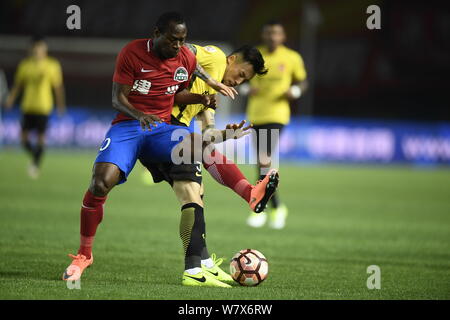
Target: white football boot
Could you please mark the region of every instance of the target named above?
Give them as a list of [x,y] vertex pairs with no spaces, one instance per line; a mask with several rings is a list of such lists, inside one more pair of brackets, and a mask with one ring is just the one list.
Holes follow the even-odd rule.
[[270,212],[270,216],[269,227],[273,228],[274,229],[283,229],[285,226],[285,222],[288,215],[288,211],[286,206],[281,204],[278,208],[274,209]]
[[264,211],[260,213],[251,212],[250,216],[247,219],[247,224],[251,227],[255,228],[259,228],[265,225],[267,219],[267,215]]

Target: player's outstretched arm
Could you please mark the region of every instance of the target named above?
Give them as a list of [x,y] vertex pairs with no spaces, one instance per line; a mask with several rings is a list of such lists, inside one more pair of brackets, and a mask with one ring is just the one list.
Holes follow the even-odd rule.
[[5,102],[4,106],[6,110],[7,110],[11,109],[14,104],[15,101],[21,90],[21,85],[17,84],[14,84]]
[[189,90],[185,89],[175,94],[174,103],[180,105],[198,104],[202,104],[207,107],[215,109],[216,105],[216,102],[215,95],[206,95],[191,93]]
[[149,114],[145,114],[133,107],[129,101],[128,96],[131,91],[131,86],[113,82],[112,93],[112,106],[117,110],[122,113],[139,121],[143,130],[146,129],[151,130],[152,125],[156,126],[156,122],[162,122],[158,116]]
[[[207,83],[210,87],[214,89],[218,92],[225,96],[227,96],[233,99],[235,98],[235,95],[238,95],[238,92],[233,88],[225,85],[211,77],[197,61],[196,69],[194,73],[195,76],[201,79]],[[194,45],[189,43],[185,43],[186,47],[195,55],[197,54],[197,51]]]
[[244,126],[247,121],[243,120],[238,124],[230,124],[226,125],[226,129],[222,130],[215,128],[214,115],[206,110],[197,116],[197,119],[201,121],[202,129],[203,139],[206,145],[210,143],[220,143],[226,140],[231,139],[238,139],[242,137],[251,133],[250,129],[254,126],[251,124],[245,127]]
[[64,86],[61,82],[61,84],[57,86],[54,88],[54,92],[56,100],[56,102],[58,113],[59,115],[63,115],[66,111],[65,96],[65,91]]
[[196,71],[194,73],[196,76],[204,81],[212,88],[223,95],[229,97],[233,99],[236,97],[234,96],[239,94],[238,93],[234,88],[226,86],[226,85],[218,81],[213,78],[202,68],[200,64],[197,63]]
[[308,88],[308,82],[307,80],[303,80],[305,81],[297,82],[293,83],[289,89],[285,94],[285,97],[290,101],[298,99],[305,93]]

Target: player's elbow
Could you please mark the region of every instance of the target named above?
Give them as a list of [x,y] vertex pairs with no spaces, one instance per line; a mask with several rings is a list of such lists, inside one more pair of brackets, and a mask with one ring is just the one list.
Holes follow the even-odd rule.
[[120,93],[113,91],[112,98],[112,107],[117,110],[121,109],[120,108],[120,99],[119,97]]
[[306,79],[300,83],[300,87],[302,91],[302,92],[306,92],[307,91],[309,87],[309,83],[307,79]]
[[113,94],[112,101],[112,105],[113,109],[114,109],[118,110],[119,102],[119,101]]

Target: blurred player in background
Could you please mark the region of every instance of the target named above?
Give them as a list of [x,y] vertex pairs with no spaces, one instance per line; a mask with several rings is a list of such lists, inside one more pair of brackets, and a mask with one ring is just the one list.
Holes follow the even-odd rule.
[[[8,86],[5,74],[3,70],[4,69],[0,69],[0,106],[3,106],[6,99],[8,95]],[[2,132],[0,132],[0,149],[2,145],[2,144],[3,140],[2,142],[3,137],[2,136]],[[2,120],[2,114],[0,111],[0,123]]]
[[[53,109],[53,93],[54,91],[57,108],[60,115],[65,112],[65,99],[62,73],[60,63],[54,58],[48,56],[48,47],[43,37],[39,36],[35,36],[32,40],[29,57],[22,60],[18,66],[16,72],[13,86],[5,104],[6,109],[10,109],[21,92],[23,93],[21,102],[22,122],[21,141],[23,146],[30,154],[32,158],[32,162],[29,167],[28,174],[34,179],[38,177],[41,161],[45,146],[45,137],[49,115],[50,115]],[[30,132],[34,130],[37,131],[37,144],[33,145],[30,140]]]
[[[306,73],[302,57],[296,52],[283,45],[286,38],[283,26],[278,21],[271,21],[264,25],[262,31],[262,39],[263,43],[259,48],[263,56],[269,71],[266,76],[253,78],[248,91],[249,97],[247,109],[247,117],[254,126],[257,134],[256,145],[258,164],[258,174],[264,177],[271,165],[271,154],[277,146],[271,144],[271,138],[272,130],[279,130],[280,134],[283,128],[290,120],[290,101],[300,98],[307,88]],[[286,206],[282,204],[276,192],[271,199],[272,209],[268,212],[270,220],[269,226],[275,229],[282,229],[285,225],[285,220],[288,214]],[[260,227],[264,225],[268,215],[251,213],[246,222],[253,227]],[[266,143],[267,157],[260,155],[261,144],[260,146],[261,136],[267,133]]]

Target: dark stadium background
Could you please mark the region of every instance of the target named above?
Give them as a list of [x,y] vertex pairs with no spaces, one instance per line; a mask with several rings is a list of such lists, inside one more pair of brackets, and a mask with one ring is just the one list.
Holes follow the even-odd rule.
[[[448,93],[450,86],[450,11],[443,1],[372,1],[360,0],[334,1],[327,0],[307,1],[280,0],[276,1],[246,0],[236,1],[183,0],[155,1],[144,0],[124,1],[98,0],[94,1],[42,0],[8,0],[0,2],[0,34],[28,36],[36,33],[52,37],[120,38],[127,39],[147,37],[151,34],[154,21],[161,12],[176,9],[186,16],[189,30],[188,39],[229,43],[234,47],[247,43],[257,43],[261,24],[270,19],[277,18],[285,24],[288,36],[287,45],[302,52],[313,86],[294,110],[294,114],[308,114],[324,116],[411,119],[426,121],[450,120],[450,99]],[[110,108],[110,97],[111,76],[115,53],[84,53],[81,47],[75,52],[59,52],[50,46],[50,54],[61,59],[64,69],[68,105],[84,105],[93,108]],[[20,50],[5,52],[0,52],[0,65],[5,71],[10,84],[16,65],[26,52]],[[382,9],[382,30],[368,30],[365,26],[367,15],[365,11],[369,4],[379,4]],[[82,30],[67,30],[65,9],[71,4],[78,4],[82,9]],[[315,3],[319,11],[318,19],[304,19],[307,3]],[[244,103],[240,101],[234,107],[233,112],[243,112]]]

